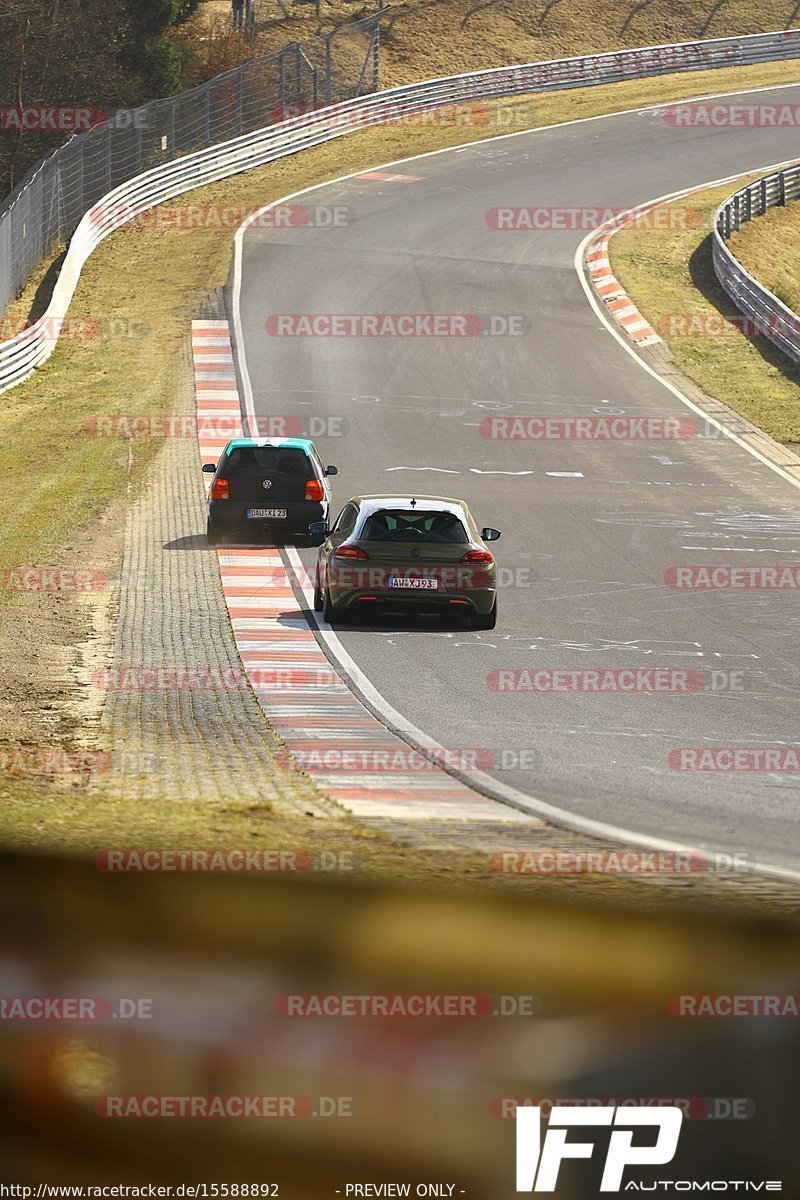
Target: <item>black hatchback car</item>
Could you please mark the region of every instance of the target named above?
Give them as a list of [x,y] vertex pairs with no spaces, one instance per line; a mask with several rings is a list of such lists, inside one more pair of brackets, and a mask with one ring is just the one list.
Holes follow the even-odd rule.
[[242,437],[229,441],[218,463],[203,465],[203,471],[214,474],[208,496],[207,539],[214,545],[227,536],[252,541],[309,538],[309,523],[328,520],[331,496],[328,477],[338,474],[335,466],[324,467],[314,443],[307,439],[293,438],[258,439]]

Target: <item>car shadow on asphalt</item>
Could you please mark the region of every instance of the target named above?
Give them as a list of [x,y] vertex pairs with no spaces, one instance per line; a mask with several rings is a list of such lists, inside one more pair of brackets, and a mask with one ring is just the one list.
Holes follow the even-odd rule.
[[[464,618],[450,619],[434,616],[418,616],[376,612],[370,617],[358,616],[333,626],[323,626],[337,633],[393,633],[438,633],[462,632],[470,627]],[[320,622],[322,614],[315,614]],[[289,614],[281,614],[288,618]]]
[[209,543],[205,534],[199,533],[177,538],[163,544],[163,549],[170,550],[218,549],[228,552],[239,550],[267,550],[280,549],[285,546],[294,546],[305,549],[306,545],[292,541],[268,543],[262,542],[221,541],[215,544]]

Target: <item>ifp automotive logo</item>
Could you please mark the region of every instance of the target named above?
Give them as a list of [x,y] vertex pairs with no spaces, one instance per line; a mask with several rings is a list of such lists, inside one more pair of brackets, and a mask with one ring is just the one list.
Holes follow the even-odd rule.
[[[670,1194],[676,1192],[767,1192],[782,1191],[782,1182],[778,1180],[713,1180],[661,1179],[646,1183],[624,1178],[626,1167],[658,1167],[672,1162],[676,1154],[684,1114],[681,1106],[660,1104],[652,1109],[612,1105],[593,1107],[576,1107],[563,1104],[551,1106],[547,1131],[542,1141],[541,1126],[542,1108],[538,1106],[518,1106],[516,1110],[516,1192],[551,1193],[555,1191],[561,1164],[566,1159],[591,1159],[595,1148],[591,1141],[567,1141],[568,1131],[573,1127],[613,1127],[609,1139],[599,1192],[659,1191]],[[657,1132],[654,1142],[651,1133],[634,1146],[636,1131],[652,1126]]]
[[[609,1142],[600,1188],[601,1193],[622,1191],[624,1170],[627,1166],[662,1165],[671,1162],[676,1152],[683,1118],[683,1111],[678,1106],[666,1106],[651,1110],[612,1106],[589,1109],[564,1106],[552,1106],[543,1145],[541,1133],[541,1111],[540,1107],[518,1108],[516,1116],[517,1126],[516,1192],[554,1192],[563,1159],[591,1158],[594,1150],[592,1142],[567,1142],[567,1131],[574,1126],[614,1126]],[[646,1126],[656,1127],[658,1132],[655,1144],[633,1146],[634,1130]]]

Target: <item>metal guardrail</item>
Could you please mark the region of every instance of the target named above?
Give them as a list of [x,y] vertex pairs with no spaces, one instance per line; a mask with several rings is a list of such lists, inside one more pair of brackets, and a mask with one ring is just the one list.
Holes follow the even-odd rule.
[[[0,347],[0,393],[22,382],[51,355],[83,266],[94,249],[108,235],[145,210],[186,191],[268,163],[365,127],[454,104],[683,72],[800,58],[800,29],[763,34],[648,47],[492,69],[421,82],[330,105],[200,150],[123,180],[90,206],[76,227],[47,310],[34,324]],[[40,259],[49,249],[37,232]],[[8,213],[0,213],[0,247],[4,220]]]
[[727,239],[744,224],[779,206],[800,198],[800,165],[794,165],[747,184],[723,203],[715,215],[712,246],[713,265],[716,276],[724,291],[746,318],[744,332],[767,338],[794,362],[800,362],[800,316],[764,287],[745,269],[726,244]]

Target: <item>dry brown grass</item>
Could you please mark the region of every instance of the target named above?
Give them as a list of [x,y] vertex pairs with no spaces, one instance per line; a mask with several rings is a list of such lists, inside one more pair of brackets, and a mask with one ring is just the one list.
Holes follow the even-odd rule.
[[[797,25],[800,15],[795,0],[766,0],[757,6],[746,0],[570,0],[396,0],[382,40],[382,86],[388,86],[463,71],[557,57],[614,50],[619,48],[770,31]],[[195,20],[195,29],[208,40],[195,45],[216,70],[255,53],[271,53],[290,41],[312,38],[319,29],[315,3],[287,4],[291,17],[285,18],[276,0],[259,0],[259,22],[256,43],[240,38],[229,40],[230,10],[229,0],[206,0]],[[374,4],[321,0],[322,29],[326,32],[339,24],[375,12]]]
[[[703,211],[702,227],[691,229],[624,230],[611,239],[611,260],[613,269],[646,318],[663,335],[679,369],[710,395],[724,401],[779,441],[790,444],[800,443],[800,373],[763,338],[749,339],[732,323],[719,324],[720,313],[735,318],[738,314],[717,283],[711,262],[710,227],[716,208],[736,189],[733,183],[677,201],[672,207],[680,211],[688,206]],[[754,222],[734,243],[735,252],[747,244],[747,263],[763,281],[793,278],[795,290],[787,292],[800,301],[797,268],[800,256],[794,256],[794,277],[784,275],[786,254],[781,258],[776,230],[781,217]],[[669,336],[661,323],[674,314],[692,319],[697,329],[703,321],[710,321],[711,336]],[[800,234],[800,213],[791,217],[795,240]]]
[[773,209],[763,216],[745,224],[738,233],[732,234],[729,243],[731,249],[747,270],[794,312],[800,312],[800,202],[790,202],[787,206]]

